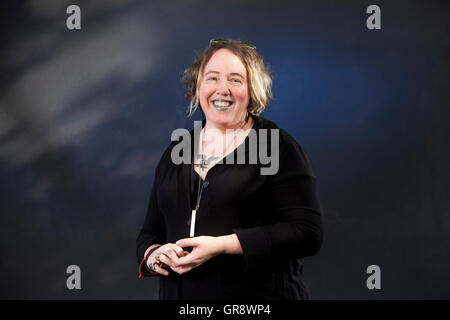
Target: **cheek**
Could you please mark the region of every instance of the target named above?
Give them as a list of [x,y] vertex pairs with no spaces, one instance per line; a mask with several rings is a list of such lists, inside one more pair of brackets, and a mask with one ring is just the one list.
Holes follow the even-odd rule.
[[206,85],[201,85],[199,91],[200,99],[207,99],[214,93],[214,89],[210,86]]
[[247,88],[238,88],[234,93],[235,98],[240,101],[242,102],[246,102],[249,101],[250,96]]

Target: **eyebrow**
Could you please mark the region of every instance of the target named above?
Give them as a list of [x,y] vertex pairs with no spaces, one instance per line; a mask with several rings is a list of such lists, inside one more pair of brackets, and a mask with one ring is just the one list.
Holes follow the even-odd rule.
[[244,75],[243,77],[240,73],[231,73],[230,76],[238,76],[242,78],[243,79],[244,79]]
[[[230,76],[238,76],[242,78],[243,79],[245,79],[244,76],[243,76],[239,73],[231,73]],[[220,73],[217,71],[207,71],[209,72],[205,73],[205,76],[211,73],[218,74]]]
[[209,72],[205,73],[205,76],[209,74],[210,73],[220,74],[218,73],[220,72],[214,71],[207,71]]

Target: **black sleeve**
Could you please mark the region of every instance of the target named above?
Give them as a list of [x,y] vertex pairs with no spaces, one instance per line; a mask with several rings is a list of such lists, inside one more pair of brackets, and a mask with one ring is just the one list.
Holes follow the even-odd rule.
[[323,237],[319,202],[317,191],[316,181],[306,155],[298,143],[294,141],[280,144],[280,160],[278,173],[268,177],[269,186],[274,218],[275,223],[268,225],[245,229],[234,229],[239,239],[242,247],[247,269],[255,269],[266,268],[273,262],[277,262],[289,259],[295,259],[313,255],[317,253],[321,246]]
[[161,164],[166,160],[170,147],[164,152],[164,153],[155,171],[154,180],[150,196],[147,212],[144,223],[136,240],[136,252],[138,263],[140,265],[144,257],[144,254],[148,247],[155,243],[164,244],[167,242],[165,232],[165,227],[164,220],[159,208],[157,198],[158,186],[160,182],[159,176]]
[[152,189],[148,206],[147,212],[144,223],[136,240],[136,244],[137,252],[136,252],[138,263],[139,265],[141,263],[145,252],[151,245],[156,243],[163,244],[166,242],[164,232],[164,222],[162,217],[159,211],[156,194],[157,188],[157,184],[156,173],[155,178]]

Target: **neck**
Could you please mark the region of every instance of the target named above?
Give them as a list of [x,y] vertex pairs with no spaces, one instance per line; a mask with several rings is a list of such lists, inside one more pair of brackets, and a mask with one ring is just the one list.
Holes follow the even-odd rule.
[[251,117],[250,116],[247,120],[244,116],[244,118],[232,125],[222,125],[214,123],[210,121],[206,121],[205,127],[205,131],[211,130],[212,129],[220,131],[223,135],[225,135],[227,130],[237,130],[241,129],[244,130],[250,123],[250,127],[253,123],[253,118]]

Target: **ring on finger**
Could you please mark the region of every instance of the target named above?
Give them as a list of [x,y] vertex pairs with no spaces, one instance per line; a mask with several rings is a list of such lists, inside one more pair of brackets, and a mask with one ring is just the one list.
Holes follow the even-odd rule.
[[160,261],[160,255],[164,253],[160,251],[161,252],[157,252],[155,256],[155,260]]
[[160,267],[164,268],[165,267],[167,266],[164,262],[159,259],[159,261],[158,259]]
[[158,265],[162,268],[164,268],[168,266],[160,260],[160,256],[161,254],[166,255],[162,252],[158,252],[155,256],[155,260],[158,261],[157,265]]
[[155,272],[156,272],[155,267],[156,264],[152,262],[151,262],[148,267],[150,270],[150,271]]
[[165,264],[156,262],[151,262],[153,263],[150,263],[149,267],[150,271],[154,272],[158,272],[157,271],[155,267],[156,266],[160,267],[161,268],[165,268],[166,266]]

